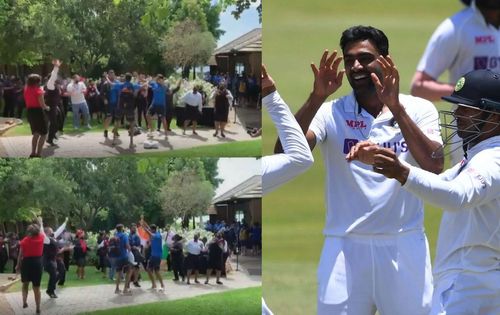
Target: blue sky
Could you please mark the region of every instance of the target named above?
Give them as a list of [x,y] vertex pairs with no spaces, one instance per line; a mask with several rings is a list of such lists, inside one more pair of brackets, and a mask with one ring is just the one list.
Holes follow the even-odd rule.
[[239,19],[237,20],[231,15],[231,11],[234,10],[234,6],[228,7],[226,11],[222,13],[220,17],[220,21],[221,29],[227,32],[219,39],[217,47],[220,47],[227,43],[248,32],[256,28],[261,27],[257,10],[256,9],[256,5],[252,5],[252,7],[244,11]]

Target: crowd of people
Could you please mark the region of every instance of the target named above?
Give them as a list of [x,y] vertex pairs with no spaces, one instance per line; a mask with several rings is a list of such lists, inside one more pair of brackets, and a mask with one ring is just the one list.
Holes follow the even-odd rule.
[[21,275],[23,307],[28,307],[27,302],[29,283],[32,283],[37,313],[40,311],[41,294],[40,289],[43,270],[49,276],[46,293],[51,298],[57,298],[56,290],[58,286],[64,286],[67,272],[75,265],[77,279],[85,280],[85,268],[92,264],[91,260],[96,262],[95,266],[102,274],[102,278],[115,282],[115,294],[132,295],[131,287],[141,288],[141,269],[146,272],[151,283],[150,291],[164,292],[166,287],[162,274],[163,269],[173,273],[173,281],[178,282],[182,281],[189,285],[193,283],[200,284],[200,274],[204,274],[204,284],[209,284],[212,274],[216,277],[215,284],[223,285],[221,280],[231,268],[227,260],[236,249],[236,239],[227,239],[230,228],[213,232],[211,240],[194,233],[193,238],[188,240],[168,227],[162,230],[155,224],[148,225],[142,218],[138,223],[132,223],[128,229],[122,224],[117,224],[114,231],[100,231],[95,245],[89,245],[87,233],[81,229],[71,232],[68,226],[68,218],[55,231],[50,227],[44,226],[42,218],[38,217],[35,223],[28,225],[25,235],[20,241],[16,233],[0,234],[0,272],[5,272],[7,261],[12,260],[12,270],[7,270]]
[[224,84],[227,88],[234,96],[233,105],[236,103],[241,106],[245,106],[251,104],[257,104],[259,101],[261,90],[260,82],[257,79],[255,75],[249,75],[244,72],[240,74],[236,73],[232,76],[227,73],[218,72],[212,75],[208,74],[205,76],[205,80],[211,83],[215,86],[219,86],[220,84]]
[[[249,97],[255,98],[255,91],[258,87],[255,80],[245,75],[239,81],[239,90],[232,92],[227,86],[234,83],[225,79],[210,80],[214,84],[211,90],[205,91],[202,85],[195,85],[183,80],[170,84],[162,74],[152,76],[135,72],[118,75],[112,70],[105,72],[98,81],[75,74],[70,78],[63,79],[60,72],[62,61],[53,59],[53,69],[48,77],[44,78],[37,74],[29,74],[24,85],[20,78],[0,76],[0,94],[3,98],[4,104],[3,117],[22,118],[25,107],[33,136],[31,157],[40,157],[45,143],[51,146],[57,146],[59,136],[63,133],[67,112],[72,112],[74,130],[91,130],[94,123],[103,124],[104,128],[103,134],[105,139],[112,136],[112,145],[116,144],[120,127],[124,126],[128,129],[129,147],[134,148],[133,137],[147,130],[149,138],[153,137],[155,129],[161,136],[161,127],[166,140],[171,128],[171,124],[176,112],[174,105],[174,95],[179,92],[182,85],[191,89],[179,98],[178,105],[184,108],[184,112],[176,114],[183,116],[177,118],[185,136],[187,129],[191,127],[193,135],[197,135],[197,123],[202,118],[204,106],[214,107],[214,137],[226,138],[225,129],[228,119],[229,111],[233,109],[234,102],[237,98],[240,104],[249,103]],[[251,88],[253,93],[246,92]],[[153,120],[157,118],[156,126]],[[114,129],[109,130],[112,124]]]
[[231,251],[239,253],[242,255],[251,255],[256,256],[261,254],[262,246],[262,230],[259,222],[255,222],[250,226],[244,219],[240,222],[235,221],[231,224],[227,224],[224,220],[217,220],[214,224],[209,221],[205,222],[205,230],[215,233],[219,232],[223,234],[224,239],[228,242]]

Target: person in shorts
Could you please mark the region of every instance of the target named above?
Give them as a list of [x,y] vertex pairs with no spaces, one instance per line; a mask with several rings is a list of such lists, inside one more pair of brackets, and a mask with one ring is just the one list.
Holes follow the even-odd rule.
[[143,220],[141,225],[142,225],[147,233],[150,235],[151,249],[151,255],[148,261],[147,269],[148,275],[152,283],[151,289],[154,290],[157,288],[155,278],[160,282],[161,287],[159,291],[164,292],[165,288],[160,272],[160,267],[162,255],[162,238],[161,233],[157,230],[157,226],[153,224],[149,227]]
[[36,74],[30,74],[27,79],[27,83],[24,89],[24,97],[27,110],[27,116],[33,137],[32,138],[32,150],[29,158],[37,157],[41,157],[43,147],[47,137],[48,131],[48,118],[45,112],[51,109],[45,104],[44,97],[44,90],[40,87],[41,77]]
[[122,276],[122,273],[126,273],[123,294],[132,294],[129,288],[131,272],[128,257],[128,252],[131,250],[128,237],[126,233],[124,233],[124,228],[123,224],[118,224],[116,227],[116,233],[114,237],[118,239],[119,243],[119,252],[116,258],[115,264],[116,270],[116,283],[115,294],[119,294],[121,292],[119,287]]

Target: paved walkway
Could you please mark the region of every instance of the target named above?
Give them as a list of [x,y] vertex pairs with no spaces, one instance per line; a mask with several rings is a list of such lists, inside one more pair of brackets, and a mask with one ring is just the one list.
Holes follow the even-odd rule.
[[[146,132],[134,137],[135,148],[129,148],[129,138],[126,130],[120,130],[121,137],[115,143],[110,139],[104,139],[102,132],[90,132],[59,136],[58,146],[44,146],[43,157],[109,157],[139,153],[166,151],[227,143],[236,141],[255,140],[248,135],[247,128],[258,126],[260,115],[260,111],[253,109],[238,109],[238,116],[235,123],[234,115],[230,114],[230,120],[227,126],[226,138],[212,136],[215,130],[203,127],[197,131],[198,135],[192,135],[191,131],[187,130],[186,135],[182,135],[182,130],[175,127],[166,135],[162,132],[154,132],[153,138],[148,138]],[[0,157],[29,157],[31,150],[31,136],[17,136],[13,137],[0,137]],[[159,149],[144,149],[144,143],[147,139],[158,141]]]
[[[150,284],[148,280],[141,281],[143,288],[133,288],[131,296],[118,295],[114,294],[114,285],[102,285],[82,287],[62,288],[57,290],[59,297],[56,299],[50,299],[44,292],[42,287],[42,297],[41,308],[42,314],[46,314],[57,315],[55,314],[67,315],[126,306],[163,301],[167,301],[198,296],[210,293],[218,293],[230,290],[252,287],[261,286],[261,276],[252,276],[247,273],[244,264],[240,266],[239,271],[235,271],[236,267],[233,259],[232,261],[233,271],[228,274],[227,279],[222,278],[223,285],[219,285],[215,284],[215,278],[211,277],[211,282],[208,286],[203,284],[204,280],[199,284],[188,285],[182,282],[174,282],[171,280],[166,281],[166,292],[149,291]],[[7,301],[10,307],[2,307],[2,298],[0,295],[0,311],[2,315],[19,314],[35,314],[34,298],[31,290],[28,297],[29,308],[25,309],[22,308],[21,292],[16,292],[5,294],[3,301]],[[255,261],[250,264],[254,265]]]

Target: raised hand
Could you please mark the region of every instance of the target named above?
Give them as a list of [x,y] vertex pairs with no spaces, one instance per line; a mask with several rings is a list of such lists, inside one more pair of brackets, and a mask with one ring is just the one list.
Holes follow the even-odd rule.
[[374,73],[371,74],[371,77],[376,89],[377,94],[380,101],[387,105],[390,110],[394,113],[394,110],[398,109],[400,105],[399,100],[399,73],[390,56],[388,55],[387,57],[379,56],[376,61],[378,62],[381,67],[382,72],[380,78]]
[[56,67],[60,67],[62,64],[62,62],[58,59],[54,59],[53,61],[52,59],[52,64]]
[[264,64],[262,64],[261,75],[261,83],[262,97],[264,97],[270,94],[275,91],[276,91],[276,88],[275,83],[271,76],[268,75],[267,70]]
[[374,163],[374,155],[379,147],[378,145],[370,141],[364,141],[356,143],[356,145],[352,146],[350,151],[345,157],[348,162],[350,162],[354,160],[358,160],[364,164],[373,165]]
[[342,56],[337,58],[337,53],[336,49],[329,57],[328,55],[328,50],[325,50],[320,61],[319,68],[313,63],[311,63],[311,68],[313,72],[314,76],[314,80],[313,93],[318,96],[326,98],[335,92],[342,85],[342,81],[345,70],[338,71],[339,64],[342,60]]

